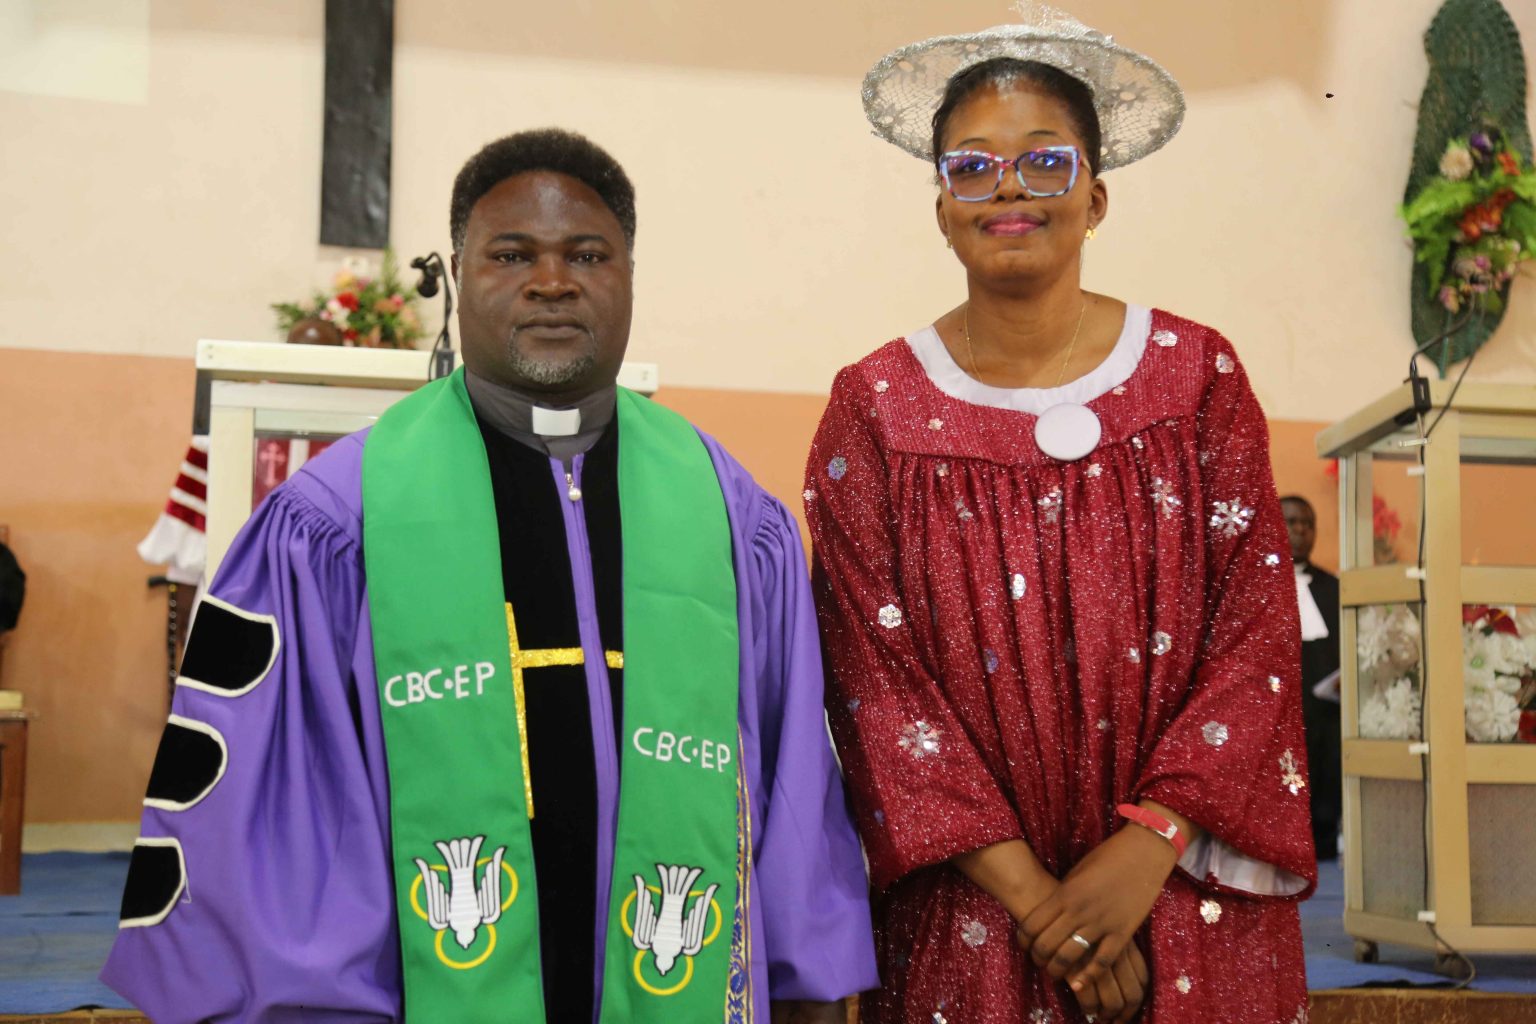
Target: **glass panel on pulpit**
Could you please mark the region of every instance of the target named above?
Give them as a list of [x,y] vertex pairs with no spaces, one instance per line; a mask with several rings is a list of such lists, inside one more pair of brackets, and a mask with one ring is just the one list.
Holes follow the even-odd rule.
[[1399,448],[1370,457],[1369,481],[1372,498],[1371,534],[1373,539],[1369,549],[1360,549],[1356,568],[1391,564],[1414,564],[1417,560],[1418,526],[1420,519],[1419,478],[1410,474],[1416,466],[1415,457]]
[[1421,781],[1372,778],[1363,778],[1359,781],[1362,848],[1371,852],[1363,867],[1363,909],[1368,913],[1412,920],[1425,903],[1424,787]]
[[1468,565],[1536,567],[1536,465],[1525,464],[1511,465],[1476,464],[1464,462],[1461,467],[1462,561]]
[[1346,610],[1346,614],[1355,614],[1356,640],[1358,729],[1361,739],[1416,740],[1421,734],[1422,718],[1420,618],[1416,607],[1408,604],[1375,604]]
[[1476,784],[1468,786],[1468,809],[1472,924],[1477,925],[1536,925],[1536,872],[1530,871],[1530,853],[1536,846],[1536,786],[1517,784]]

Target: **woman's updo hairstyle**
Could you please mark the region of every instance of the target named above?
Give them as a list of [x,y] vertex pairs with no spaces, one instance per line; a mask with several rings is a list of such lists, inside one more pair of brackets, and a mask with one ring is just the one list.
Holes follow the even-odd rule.
[[1079,79],[1049,64],[1008,57],[999,57],[978,63],[955,74],[949,81],[932,121],[932,154],[936,167],[939,156],[945,151],[943,141],[949,121],[956,109],[973,94],[985,87],[1002,88],[1022,84],[1033,86],[1063,103],[1075,129],[1084,142],[1083,157],[1093,175],[1097,177],[1102,145],[1100,125],[1091,89]]

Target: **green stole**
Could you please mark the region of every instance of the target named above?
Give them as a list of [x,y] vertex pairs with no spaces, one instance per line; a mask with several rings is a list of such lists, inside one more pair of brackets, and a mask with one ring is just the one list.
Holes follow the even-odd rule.
[[[365,562],[391,798],[392,852],[408,1021],[544,1021],[536,890],[529,824],[533,812],[527,766],[521,669],[514,666],[503,585],[497,519],[486,452],[460,370],[404,398],[383,415],[366,440],[362,467]],[[623,574],[624,668],[620,804],[602,993],[602,1024],[720,1020],[727,1014],[733,931],[741,932],[738,896],[738,623],[731,539],[723,494],[708,451],[687,420],[621,387],[617,401]]]

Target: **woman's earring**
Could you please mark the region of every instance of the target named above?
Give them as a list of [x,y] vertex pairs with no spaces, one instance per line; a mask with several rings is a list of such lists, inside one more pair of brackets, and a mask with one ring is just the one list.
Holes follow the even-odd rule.
[[1090,226],[1087,230],[1085,236],[1086,240],[1093,240],[1096,236],[1096,228]]
[[946,235],[946,245],[950,250],[954,249],[952,240]]

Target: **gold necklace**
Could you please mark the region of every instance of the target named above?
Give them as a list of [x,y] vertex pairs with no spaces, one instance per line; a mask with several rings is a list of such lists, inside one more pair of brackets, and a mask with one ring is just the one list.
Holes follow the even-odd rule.
[[[1080,312],[1079,319],[1066,352],[1066,357],[1053,387],[1060,387],[1073,354],[1079,336],[1086,312],[1087,300],[1085,296]],[[974,355],[968,321],[969,303],[967,302],[963,312],[963,321],[964,337],[972,376],[982,384],[987,384],[980,374]]]

